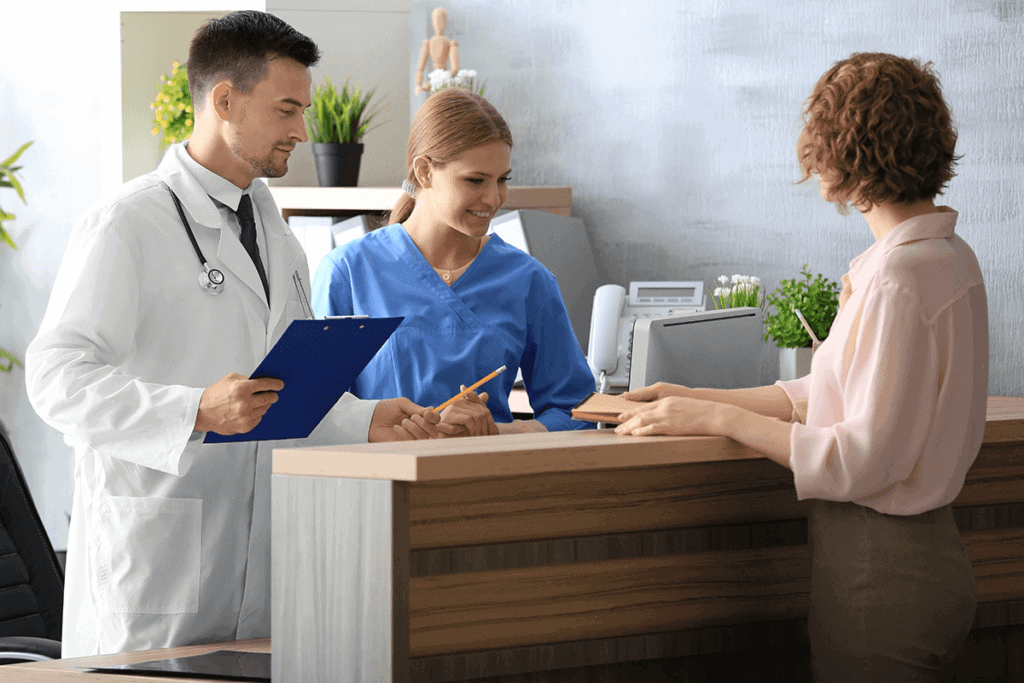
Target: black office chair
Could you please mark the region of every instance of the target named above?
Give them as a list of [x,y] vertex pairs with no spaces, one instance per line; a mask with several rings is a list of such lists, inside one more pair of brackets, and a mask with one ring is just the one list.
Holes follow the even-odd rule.
[[0,422],[0,665],[14,662],[35,661],[60,658],[64,581],[64,575],[28,490],[4,427]]

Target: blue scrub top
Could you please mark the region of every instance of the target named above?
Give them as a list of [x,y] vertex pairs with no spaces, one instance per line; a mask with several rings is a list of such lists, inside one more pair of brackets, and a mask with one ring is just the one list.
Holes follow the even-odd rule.
[[474,261],[451,286],[447,285],[427,262],[401,224],[391,224],[335,249],[318,266],[312,289],[314,311],[318,316],[335,315],[403,316],[405,320],[352,385],[351,392],[363,399],[384,399],[404,396],[421,405],[438,405],[503,364],[508,369],[476,391],[489,393],[488,406],[496,422],[513,421],[507,401],[519,367],[537,420],[551,431],[588,428],[594,425],[570,419],[570,410],[595,389],[593,377],[572,327],[555,278],[540,262],[492,234]]

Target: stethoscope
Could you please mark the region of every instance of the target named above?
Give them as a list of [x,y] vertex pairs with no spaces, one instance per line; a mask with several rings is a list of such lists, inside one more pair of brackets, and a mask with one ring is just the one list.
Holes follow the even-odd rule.
[[168,187],[179,215],[203,269],[198,278],[199,284],[203,289],[212,294],[218,294],[222,292],[225,278],[222,272],[218,269],[210,267],[196,240],[193,232],[186,218],[180,201],[174,192]]

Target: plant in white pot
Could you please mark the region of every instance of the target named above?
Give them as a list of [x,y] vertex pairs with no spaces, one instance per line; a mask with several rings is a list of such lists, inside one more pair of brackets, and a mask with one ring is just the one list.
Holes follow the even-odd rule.
[[[14,190],[23,203],[27,204],[20,182],[15,173],[20,170],[22,166],[14,166],[22,154],[32,143],[31,141],[21,146],[14,154],[0,163],[0,188],[10,188]],[[7,212],[0,206],[0,242],[4,243],[14,249],[18,249],[15,242],[3,226],[3,221],[15,219],[15,215]],[[21,362],[13,355],[0,347],[0,372],[10,372],[14,365],[21,366]]]
[[337,90],[328,77],[323,84],[315,87],[310,107],[305,114],[306,127],[312,145],[320,187],[356,186],[358,182],[359,167],[364,146],[361,141],[370,128],[370,124],[380,112],[379,102],[370,107],[370,101],[375,92],[375,88],[364,92],[361,87],[350,89],[348,80],[341,90]]
[[775,308],[775,312],[765,311],[766,340],[771,337],[780,351],[780,379],[786,380],[800,377],[809,373],[813,353],[811,337],[801,322],[796,311],[800,312],[819,340],[824,341],[837,313],[840,288],[839,284],[819,274],[813,277],[805,263],[801,271],[802,279],[782,280],[779,287],[766,297],[765,303]]

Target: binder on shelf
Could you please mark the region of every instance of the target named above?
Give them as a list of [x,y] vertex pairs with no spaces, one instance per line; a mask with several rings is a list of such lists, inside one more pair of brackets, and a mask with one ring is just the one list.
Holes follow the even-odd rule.
[[284,387],[278,394],[278,401],[269,408],[258,425],[247,433],[227,436],[208,431],[203,442],[212,443],[307,438],[405,318],[330,318],[307,320],[294,320],[250,377],[255,378],[271,377],[284,381]]

